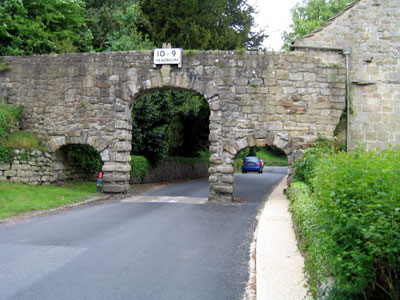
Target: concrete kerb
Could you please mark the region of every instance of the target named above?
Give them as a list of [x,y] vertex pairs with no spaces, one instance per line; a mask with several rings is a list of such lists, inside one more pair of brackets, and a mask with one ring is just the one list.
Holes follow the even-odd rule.
[[283,193],[286,186],[287,175],[280,182],[275,188],[268,198],[263,209],[259,219],[256,235],[256,300],[290,300],[313,299],[308,295],[308,291],[303,270],[304,266],[304,259],[297,247],[297,242],[293,228],[293,224],[289,210],[289,201]]

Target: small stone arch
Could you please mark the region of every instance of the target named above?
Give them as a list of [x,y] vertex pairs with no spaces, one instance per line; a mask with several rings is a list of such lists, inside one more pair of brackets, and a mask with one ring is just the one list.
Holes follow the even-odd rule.
[[213,178],[217,184],[219,193],[224,193],[226,198],[233,200],[234,194],[234,163],[238,152],[248,147],[255,147],[274,146],[282,150],[288,157],[289,166],[288,175],[292,174],[292,167],[293,161],[292,157],[293,149],[293,143],[290,139],[283,137],[277,133],[269,132],[265,136],[258,134],[259,135],[252,134],[235,140],[231,139],[223,145],[222,160],[226,163],[227,167],[219,169],[223,174],[218,181],[218,177]]
[[[52,152],[53,158],[53,181],[58,185],[63,185],[65,180],[82,179],[87,179],[86,174],[81,170],[75,166],[68,163],[65,159],[62,149],[71,145],[86,145],[90,147],[98,152],[101,158],[103,163],[104,163],[103,157],[97,149],[91,145],[87,143],[82,143],[76,142],[79,140],[74,140],[74,142],[69,143],[65,143]],[[91,180],[95,180],[97,174],[92,173],[89,179]]]

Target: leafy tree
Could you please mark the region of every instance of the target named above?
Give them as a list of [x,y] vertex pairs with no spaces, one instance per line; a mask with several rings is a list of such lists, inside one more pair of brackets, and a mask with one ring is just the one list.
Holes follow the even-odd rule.
[[139,13],[137,5],[134,4],[126,8],[125,12],[121,10],[117,10],[114,15],[115,20],[117,23],[117,27],[107,34],[106,49],[110,51],[138,50],[154,48],[153,43],[148,40],[148,38],[143,36],[142,33],[138,32],[136,27],[139,17]]
[[169,155],[196,156],[199,150],[204,150],[208,145],[208,137],[209,131],[208,127],[209,111],[208,105],[204,98],[194,93],[171,90],[167,90],[145,95],[136,102],[132,110],[133,129],[132,130],[132,154],[145,156],[152,164]]
[[262,41],[267,36],[260,32],[253,32],[251,27],[254,27],[254,8],[247,4],[245,0],[140,0],[140,6],[145,17],[148,21],[141,24],[139,28],[143,33],[148,34],[150,39],[158,46],[168,42],[173,46],[188,49],[211,50],[211,49],[230,50],[241,48],[256,49],[260,48]]
[[0,25],[0,55],[26,55],[44,53],[58,53],[63,52],[86,51],[90,50],[92,35],[85,25],[85,12],[84,3],[80,0],[54,0],[50,1],[46,0],[4,0],[0,2],[0,18],[2,21]]
[[111,51],[134,50],[147,49],[155,47],[141,32],[137,32],[137,24],[144,22],[141,12],[136,0],[130,0],[126,1],[120,0],[86,0],[87,16],[89,20],[88,25],[94,37],[93,46],[96,51]]
[[298,39],[318,28],[324,24],[327,20],[335,14],[343,10],[347,6],[356,0],[304,0],[302,4],[298,3],[291,11],[293,23],[290,25],[291,31],[285,31],[282,35],[284,42],[283,48],[288,49],[291,41]]

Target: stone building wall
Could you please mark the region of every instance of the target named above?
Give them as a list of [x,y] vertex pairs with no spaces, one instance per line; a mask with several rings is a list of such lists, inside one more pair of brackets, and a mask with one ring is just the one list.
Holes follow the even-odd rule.
[[67,54],[14,57],[3,57],[3,62],[9,65],[10,71],[0,73],[0,96],[8,103],[24,104],[22,128],[33,131],[52,152],[67,144],[89,144],[102,154],[105,192],[126,192],[129,187],[131,136],[131,109],[136,100],[146,93],[159,89],[174,88],[194,91],[204,96],[210,106],[210,177],[210,200],[229,201],[233,199],[234,163],[237,152],[249,146],[273,145],[283,150],[291,163],[297,154],[309,146],[319,133],[332,137],[345,105],[345,72],[343,56],[336,54],[335,64],[303,51],[291,53],[252,52],[238,53],[231,51],[196,51],[184,55],[182,69],[175,66],[154,67],[152,51],[131,52]]
[[26,183],[32,185],[49,185],[55,181],[53,169],[53,158],[51,154],[36,150],[16,150],[16,158],[10,163],[0,162],[0,182]]
[[[172,160],[166,160],[161,162],[158,166],[150,168],[143,182],[143,183],[158,182],[173,180],[191,179],[195,179],[204,178],[208,177],[208,167],[207,163],[203,161],[195,163],[179,162]],[[131,178],[129,183],[141,183],[140,178]]]
[[[380,147],[384,148],[391,144],[400,144],[400,1],[386,0],[358,0],[344,11],[330,20],[326,25],[306,36],[296,41],[293,45],[347,48],[351,50],[350,61],[351,100],[350,131],[351,148],[355,147],[357,143],[366,143],[368,148]],[[323,51],[319,51],[321,56]]]

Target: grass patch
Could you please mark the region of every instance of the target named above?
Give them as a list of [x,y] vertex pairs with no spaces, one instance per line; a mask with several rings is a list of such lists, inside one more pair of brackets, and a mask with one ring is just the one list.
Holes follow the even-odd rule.
[[73,203],[83,201],[85,197],[95,195],[96,189],[96,182],[87,182],[77,181],[67,183],[65,187],[47,186],[34,186],[12,183],[0,183],[0,219],[8,218],[25,212],[37,210],[44,210],[62,206]]
[[278,156],[264,149],[261,149],[261,150],[257,152],[257,156],[264,161],[266,166],[286,166],[288,165],[288,161],[286,156]]
[[27,131],[20,130],[12,132],[8,135],[7,136],[2,143],[3,145],[4,146],[10,149],[35,149],[43,151],[46,151],[46,147],[45,147],[37,136],[36,137],[34,133]]

